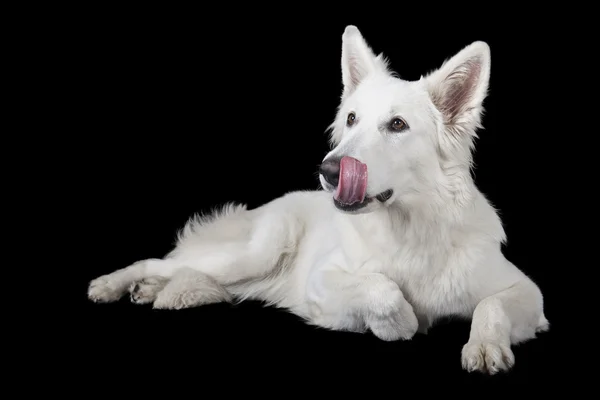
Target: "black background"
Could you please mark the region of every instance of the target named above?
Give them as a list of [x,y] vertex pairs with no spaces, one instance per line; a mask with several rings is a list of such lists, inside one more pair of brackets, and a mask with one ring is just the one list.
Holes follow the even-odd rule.
[[[229,11],[209,12],[209,4],[197,9],[149,7],[81,10],[69,26],[67,46],[70,60],[64,72],[72,85],[74,112],[82,123],[75,143],[80,171],[73,171],[76,192],[67,204],[87,230],[73,230],[71,239],[87,258],[77,269],[77,333],[70,347],[83,358],[74,366],[85,372],[92,388],[114,391],[121,382],[135,391],[139,378],[147,391],[170,375],[197,389],[199,383],[214,383],[218,388],[277,393],[279,383],[303,386],[317,394],[316,387],[326,383],[360,389],[393,387],[399,397],[407,385],[421,392],[434,389],[439,378],[450,378],[454,382],[554,384],[572,373],[560,361],[565,352],[561,334],[563,317],[556,279],[562,255],[546,251],[552,242],[553,221],[547,218],[545,200],[549,194],[545,157],[552,149],[547,130],[539,122],[552,115],[553,96],[558,89],[546,84],[546,63],[552,60],[554,70],[559,69],[557,26],[541,23],[543,17],[524,14],[501,16],[490,10],[477,16],[464,12],[427,17],[432,10],[408,11],[401,5],[388,6],[371,20],[359,19],[360,9],[344,6],[349,16],[326,17],[321,11],[269,8],[243,10],[231,4]],[[308,326],[289,313],[250,302],[235,306],[218,304],[183,311],[158,311],[131,304],[127,298],[115,304],[95,304],[85,299],[88,281],[141,259],[161,257],[171,249],[177,231],[190,215],[233,201],[255,207],[289,191],[318,188],[317,168],[328,148],[325,130],[334,117],[342,87],[340,67],[341,36],[346,24],[356,24],[376,53],[384,52],[403,79],[417,79],[475,40],[484,40],[491,46],[492,62],[490,93],[475,156],[475,181],[500,212],[509,238],[504,254],[538,283],[545,295],[545,312],[552,325],[551,331],[515,349],[516,365],[512,371],[492,378],[463,372],[459,352],[468,339],[469,322],[447,321],[408,342],[384,343],[369,335],[329,332]],[[242,385],[240,378],[253,377]]]

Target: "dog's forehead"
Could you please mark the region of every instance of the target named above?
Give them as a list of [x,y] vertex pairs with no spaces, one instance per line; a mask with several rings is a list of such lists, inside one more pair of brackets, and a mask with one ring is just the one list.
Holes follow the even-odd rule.
[[394,77],[375,77],[366,81],[358,87],[352,98],[353,107],[359,112],[368,113],[372,115],[384,113],[408,111],[422,104],[427,97],[422,85],[417,81],[414,82],[402,80]]

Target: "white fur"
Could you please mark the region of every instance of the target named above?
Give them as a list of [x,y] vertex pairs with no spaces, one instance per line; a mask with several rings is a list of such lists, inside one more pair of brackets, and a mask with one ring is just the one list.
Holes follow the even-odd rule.
[[[132,301],[172,309],[197,306],[220,301],[255,299],[287,309],[313,324],[334,330],[362,332],[369,329],[382,340],[410,339],[417,331],[424,332],[440,317],[453,315],[472,319],[471,333],[461,355],[464,369],[493,373],[510,368],[515,361],[510,346],[535,337],[536,333],[550,327],[543,313],[543,297],[536,284],[504,257],[500,249],[505,236],[502,224],[493,207],[477,189],[470,174],[471,153],[490,76],[490,49],[483,41],[469,45],[435,71],[415,82],[403,81],[391,72],[383,56],[375,56],[356,27],[348,26],[343,35],[342,58],[343,93],[337,117],[331,127],[332,150],[326,157],[349,155],[368,164],[368,196],[393,188],[393,196],[385,202],[374,200],[362,209],[351,213],[338,210],[332,200],[332,188],[320,177],[324,190],[292,192],[250,211],[244,206],[229,205],[210,215],[191,219],[180,234],[176,248],[163,259],[144,260],[91,281],[88,296],[95,301],[116,301],[130,290]],[[390,132],[385,125],[393,117],[402,117],[410,127],[402,132]],[[349,128],[344,124],[350,111],[356,113],[356,123]]]

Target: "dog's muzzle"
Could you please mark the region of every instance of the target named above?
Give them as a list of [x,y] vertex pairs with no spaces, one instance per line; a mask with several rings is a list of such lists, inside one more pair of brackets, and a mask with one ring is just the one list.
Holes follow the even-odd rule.
[[319,172],[323,177],[326,182],[334,188],[339,184],[340,164],[340,159],[334,158],[336,159],[328,159],[324,161],[319,168]]

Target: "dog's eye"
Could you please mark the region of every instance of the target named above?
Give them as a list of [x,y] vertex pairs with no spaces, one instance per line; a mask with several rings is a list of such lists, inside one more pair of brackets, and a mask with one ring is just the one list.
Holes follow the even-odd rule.
[[354,123],[356,119],[356,118],[355,114],[351,112],[351,113],[348,114],[347,119],[347,126],[352,126]]
[[392,131],[399,132],[405,130],[408,126],[405,121],[400,118],[396,118],[391,121],[390,128]]

